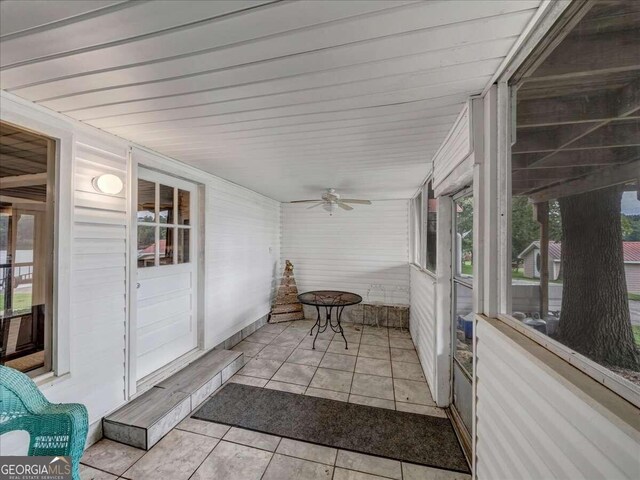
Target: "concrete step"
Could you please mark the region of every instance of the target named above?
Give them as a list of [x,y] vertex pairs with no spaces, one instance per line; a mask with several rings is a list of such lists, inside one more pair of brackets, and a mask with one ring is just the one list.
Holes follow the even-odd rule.
[[211,395],[218,388],[243,366],[244,360],[242,352],[223,350],[214,350],[206,354],[103,419],[103,433],[106,438],[142,449],[148,450],[181,421],[185,418]]

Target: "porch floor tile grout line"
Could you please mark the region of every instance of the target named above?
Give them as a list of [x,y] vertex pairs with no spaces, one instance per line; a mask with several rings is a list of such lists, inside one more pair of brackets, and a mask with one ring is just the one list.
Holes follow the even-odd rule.
[[[148,454],[152,451],[155,446],[163,439],[167,437],[169,433],[170,433],[177,427],[174,427],[166,434],[153,446],[149,450],[145,450],[145,453],[141,456],[128,467],[123,473],[118,476],[118,478],[124,478],[128,479],[130,477],[125,477],[125,474],[132,468]],[[214,438],[218,440],[209,453],[205,456],[205,460],[211,453],[220,442],[221,440],[216,437],[212,437],[201,434],[197,435],[205,436],[209,438]],[[200,466],[203,463],[201,462],[196,469],[189,478],[190,478]],[[188,432],[190,433],[197,434],[196,432]],[[184,431],[184,430],[178,429]]]
[[[121,475],[118,475],[98,467],[84,463],[81,461],[80,460],[80,464],[85,466],[99,471],[111,475],[115,476],[117,478],[121,478]],[[137,463],[137,460],[136,461]],[[135,462],[134,463],[135,465]],[[133,467],[133,464],[132,465]],[[126,470],[125,471],[126,473]],[[124,472],[123,473],[124,475]]]
[[152,450],[150,448],[148,451],[147,449],[143,455],[142,455],[127,468],[119,477],[127,478],[129,477],[125,477],[125,474]]
[[[278,368],[268,380],[262,388],[265,388],[268,383],[273,380],[273,378],[284,364],[287,363],[285,359]],[[294,348],[294,352],[297,349],[304,340],[304,336]],[[291,325],[290,325],[281,332],[281,334],[285,332],[289,329]],[[315,376],[315,372],[314,370],[314,374]],[[275,341],[275,338],[274,340],[271,341]],[[282,382],[285,383],[287,382]]]
[[[356,357],[356,361],[354,367],[354,371],[353,373],[351,382],[349,395],[348,400],[349,403],[354,403],[350,401],[353,394],[353,384],[355,377],[356,372],[355,371],[356,366],[359,358],[366,358],[361,356],[360,346],[363,344],[361,343],[360,343]],[[364,325],[360,336],[360,340],[362,340],[362,335],[364,335]],[[394,407],[395,409],[395,404]]]
[[334,479],[337,466],[337,458],[339,454],[340,450],[339,448],[336,448],[336,454],[334,458],[333,465],[332,480]]
[[273,451],[268,463],[261,476],[260,477],[261,480],[263,480],[262,479],[266,473],[276,453],[277,449],[279,446],[282,440],[282,437],[280,437],[280,439],[277,444],[275,450]]
[[[353,381],[355,376],[355,363],[354,365],[354,371],[352,372],[350,386],[348,395],[347,400],[348,403],[350,403],[349,400],[352,394],[353,385]],[[356,363],[359,356],[359,351],[358,354],[356,356]]]
[[[276,454],[290,458],[293,458],[310,462],[326,466],[335,466],[335,459],[333,464],[330,464],[313,460],[309,460],[308,458],[298,457],[297,456],[285,453],[274,451],[274,455]],[[306,445],[317,446],[325,448],[332,448],[338,450],[336,447],[328,447],[324,445],[316,444],[284,437],[282,437],[281,440],[291,440],[306,444]],[[279,446],[280,442],[278,445]]]
[[[394,407],[397,412],[397,406],[395,388],[395,378],[393,370],[393,364],[391,359],[390,357],[391,369],[392,389]],[[391,342],[390,337],[388,337],[389,349],[390,355],[391,353]],[[402,466],[401,469],[402,471]]]
[[[198,432],[195,432],[190,430],[186,430],[183,428],[178,428],[178,425],[171,430],[176,430],[176,429],[181,431],[191,433],[196,435],[203,436],[209,438],[213,438],[218,440],[222,440],[222,437],[218,437]],[[217,423],[215,422],[209,422],[212,423]],[[190,418],[192,417],[188,417],[186,418]]]
[[[222,441],[236,445],[243,446],[271,453],[275,453],[275,450],[272,451],[265,448],[245,443],[241,443],[235,440],[228,439],[219,439],[221,443]],[[278,444],[275,449],[278,447],[283,437],[262,432],[256,430],[252,430],[247,428],[239,427],[234,426],[229,429],[234,428],[245,431],[255,433],[262,435],[267,435],[279,438]]]
[[[306,396],[306,391],[310,388],[318,388],[316,387],[311,387],[311,384],[317,373],[319,368],[327,353],[331,342],[335,336],[335,333],[329,341],[329,344],[324,352],[322,352],[322,357],[319,362],[317,366],[313,376],[310,381],[309,384],[305,390],[305,394]],[[334,471],[335,473],[335,469],[334,467]],[[311,334],[310,337],[312,336]],[[332,476],[333,478],[333,473]]]
[[[222,439],[218,439],[218,440],[211,450],[194,470],[190,476],[189,475],[188,479],[191,479],[202,465],[213,452],[222,441]],[[194,433],[196,432],[191,432]]]
[[[335,468],[340,468],[351,472],[362,473],[366,475],[371,475],[382,478],[386,480],[402,480],[402,461],[390,457],[378,456],[373,456],[376,458],[387,460],[397,461],[400,465],[401,469],[401,475],[400,479],[394,479],[394,477],[389,477],[385,475],[377,473],[377,474],[370,473],[362,470],[358,470],[354,468],[341,467],[337,467],[337,454],[336,457],[336,463]],[[360,455],[367,456],[371,456],[371,455],[350,450],[338,449],[338,452],[343,451]]]

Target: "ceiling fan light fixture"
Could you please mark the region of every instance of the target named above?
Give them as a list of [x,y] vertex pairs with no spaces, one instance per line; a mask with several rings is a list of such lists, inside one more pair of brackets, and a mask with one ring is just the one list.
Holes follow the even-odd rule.
[[322,194],[320,199],[295,200],[288,202],[294,204],[314,203],[306,209],[311,209],[320,206],[332,216],[338,207],[339,208],[346,211],[350,211],[354,209],[349,203],[365,205],[371,205],[371,201],[362,199],[343,199],[340,194],[336,192],[336,190],[332,188],[328,188]]
[[330,215],[331,216],[335,210],[335,204],[333,203],[324,203],[322,206],[324,210],[328,212]]

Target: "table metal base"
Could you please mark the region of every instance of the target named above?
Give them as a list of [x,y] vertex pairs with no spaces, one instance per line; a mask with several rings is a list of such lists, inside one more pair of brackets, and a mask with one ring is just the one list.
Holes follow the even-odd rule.
[[[315,342],[319,333],[323,333],[329,326],[336,333],[340,333],[344,339],[345,345],[345,349],[348,349],[348,344],[346,338],[345,338],[343,329],[341,325],[341,316],[345,306],[324,306],[325,312],[324,323],[320,311],[320,306],[316,306],[317,314],[317,318],[316,322],[309,332],[312,337],[314,328],[317,328],[312,347],[315,351]],[[335,318],[336,321],[335,326],[332,321],[332,311],[335,307],[337,314]]]

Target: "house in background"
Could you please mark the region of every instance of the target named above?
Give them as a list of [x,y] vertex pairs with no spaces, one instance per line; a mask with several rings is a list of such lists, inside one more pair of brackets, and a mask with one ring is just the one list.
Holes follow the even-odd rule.
[[640,294],[640,242],[624,242],[623,245],[625,272],[628,291],[632,293]]
[[[517,257],[523,261],[523,273],[526,278],[539,278],[541,266],[540,241],[534,241],[524,250]],[[560,242],[556,242],[550,241],[548,247],[548,255],[550,279],[557,280],[560,278],[561,268],[561,253]]]
[[[629,293],[640,293],[640,242],[634,242],[626,241],[622,243],[623,251],[624,265],[627,288]],[[517,257],[523,260],[523,273],[526,278],[539,278],[541,266],[540,241],[534,241],[524,250]],[[548,247],[548,252],[550,279],[555,280],[561,279],[561,242],[556,242],[550,241]]]

